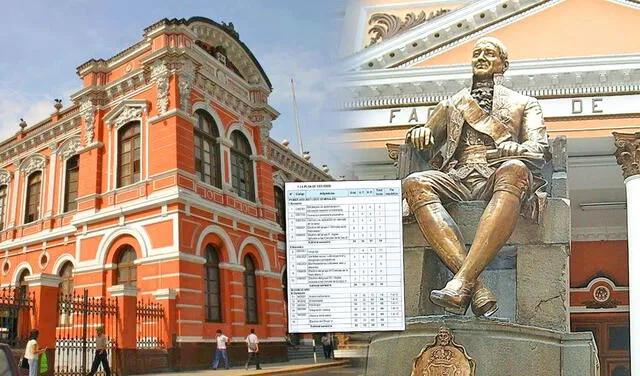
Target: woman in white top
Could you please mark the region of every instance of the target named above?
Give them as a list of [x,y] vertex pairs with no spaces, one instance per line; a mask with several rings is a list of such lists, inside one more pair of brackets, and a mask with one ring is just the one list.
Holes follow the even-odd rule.
[[30,334],[29,339],[26,346],[25,351],[24,357],[28,360],[29,368],[29,376],[37,376],[38,372],[38,361],[39,355],[47,350],[47,348],[39,349],[38,345],[37,340],[39,333],[38,329],[33,329]]

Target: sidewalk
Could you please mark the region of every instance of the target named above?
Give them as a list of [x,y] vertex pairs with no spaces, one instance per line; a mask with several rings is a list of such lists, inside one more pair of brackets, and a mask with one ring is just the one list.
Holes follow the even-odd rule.
[[299,372],[334,367],[339,367],[347,364],[346,361],[318,359],[318,363],[313,363],[313,358],[308,359],[301,359],[280,363],[268,363],[261,365],[262,370],[256,370],[254,365],[247,370],[244,369],[244,365],[233,367],[228,371],[223,368],[216,370],[198,370],[151,374],[146,376],[215,376],[219,375],[224,376],[263,375],[287,375]]

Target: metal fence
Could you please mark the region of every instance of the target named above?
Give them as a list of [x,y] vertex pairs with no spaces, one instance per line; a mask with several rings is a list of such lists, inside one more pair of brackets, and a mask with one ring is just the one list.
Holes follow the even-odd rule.
[[33,292],[29,293],[26,286],[11,286],[0,289],[0,341],[4,342],[13,347],[20,347],[26,345],[26,339],[29,334],[30,329],[30,316],[34,307],[35,301],[35,296]]
[[136,347],[140,349],[149,349],[164,348],[166,345],[163,340],[163,335],[165,330],[164,319],[164,310],[161,304],[149,301],[145,302],[141,300],[137,302],[136,311]]
[[86,289],[80,294],[64,294],[59,296],[58,303],[58,326],[56,330],[56,346],[54,376],[84,376],[90,371],[96,348],[95,336],[97,327],[102,327],[107,338],[107,358],[112,366],[112,374],[117,374],[115,352],[117,340],[118,324],[118,307],[116,298],[96,297],[89,297]]

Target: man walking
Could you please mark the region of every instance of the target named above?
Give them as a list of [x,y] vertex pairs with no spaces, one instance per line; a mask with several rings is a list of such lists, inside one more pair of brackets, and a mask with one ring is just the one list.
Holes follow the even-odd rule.
[[102,326],[98,326],[96,330],[97,333],[95,339],[96,345],[96,349],[94,358],[91,369],[88,376],[93,376],[97,371],[101,362],[106,376],[110,376],[111,374],[106,352],[107,344],[107,338],[104,334],[104,330]]
[[325,333],[321,338],[322,348],[323,346],[323,351],[325,359],[329,359],[331,358],[332,348],[332,338],[330,334],[329,333]]
[[211,369],[217,370],[221,356],[224,359],[225,369],[229,370],[229,364],[227,354],[227,343],[229,342],[229,338],[222,333],[222,330],[219,329],[215,332],[217,333],[216,340],[217,346],[213,364],[212,363]]
[[259,341],[257,336],[255,333],[255,329],[252,328],[249,335],[246,337],[245,341],[248,347],[248,356],[247,361],[245,365],[245,369],[248,369],[249,364],[253,358],[255,358],[256,364],[256,371],[261,369],[260,365],[259,354]]

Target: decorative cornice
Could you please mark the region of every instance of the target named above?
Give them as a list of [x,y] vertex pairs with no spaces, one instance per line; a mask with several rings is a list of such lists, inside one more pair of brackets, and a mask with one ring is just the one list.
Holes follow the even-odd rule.
[[85,143],[89,144],[93,141],[94,133],[94,121],[96,108],[92,103],[91,99],[87,98],[80,106],[80,112],[85,122]]
[[177,292],[175,289],[169,288],[165,288],[167,289],[159,289],[151,293],[153,294],[156,300],[175,300],[177,296]]
[[624,179],[626,179],[632,176],[640,174],[640,150],[639,152],[640,144],[640,131],[633,134],[629,134],[613,132],[613,137],[614,135],[616,149],[615,154],[617,163],[621,166]]
[[125,100],[116,106],[104,116],[103,121],[110,126],[115,126],[118,128],[130,121],[142,119],[142,115],[147,112],[148,104],[147,100]]
[[[375,44],[384,40],[387,40],[395,36],[403,33],[414,27],[427,21],[426,13],[422,10],[418,15],[411,13],[406,14],[403,22],[397,15],[382,13],[376,13],[372,14],[368,22],[369,26],[374,25],[368,30],[369,35],[373,34],[367,47]],[[437,12],[444,11],[438,15],[448,12],[447,11],[449,10],[443,9],[437,11]],[[431,16],[435,15],[432,11]]]
[[125,285],[114,285],[106,289],[108,290],[111,296],[115,297],[126,296],[133,297],[137,296],[139,289],[136,287]]
[[58,152],[62,159],[65,160],[78,153],[81,149],[81,144],[79,136],[73,136],[64,142],[60,148]]
[[597,241],[620,240],[626,240],[628,237],[627,228],[624,226],[612,226],[608,227],[594,227],[572,228],[571,231],[571,241]]
[[20,168],[21,172],[28,176],[33,172],[39,170],[44,170],[46,163],[46,157],[40,154],[34,154],[27,158],[21,163]]
[[[640,92],[640,54],[630,55],[548,59],[543,61],[535,60],[513,61],[504,78],[504,85],[525,95],[533,96],[540,99],[557,97],[636,93]],[[470,84],[472,75],[470,66],[466,64],[441,67],[410,68],[346,73],[339,77],[337,88],[338,108],[347,109],[410,105],[436,103],[449,97]]]
[[330,175],[324,172],[311,163],[308,162],[294,153],[289,149],[270,138],[269,141],[269,147],[267,151],[268,157],[275,167],[286,172],[290,176],[303,181],[326,181],[335,180]]
[[41,273],[43,274],[38,274],[25,277],[25,280],[30,287],[41,286],[54,287],[58,287],[62,280],[60,276],[56,275]]
[[0,186],[4,185],[8,185],[11,181],[11,172],[5,169],[1,170],[0,171]]
[[364,70],[398,66],[403,63],[409,61],[413,62],[446,51],[456,46],[456,42],[461,41],[479,31],[486,32],[493,27],[497,28],[520,19],[534,12],[545,8],[563,0],[478,0],[410,30],[392,39],[375,45],[361,51],[345,59],[341,65],[344,70]]
[[160,59],[153,62],[151,69],[150,77],[151,82],[156,84],[157,90],[157,98],[156,105],[158,114],[161,115],[167,111],[169,106],[169,98],[168,94],[169,90],[169,71],[163,59]]
[[62,119],[55,123],[48,122],[46,121],[33,127],[41,127],[33,132],[33,134],[22,140],[12,139],[5,141],[0,147],[0,161],[6,161],[12,158],[16,158],[34,149],[50,142],[61,136],[67,135],[76,131],[80,124],[80,120],[78,112],[78,106],[76,106],[73,112],[67,114],[63,121]]
[[181,62],[181,66],[177,69],[180,93],[180,104],[182,109],[188,113],[190,113],[189,104],[190,97],[193,84],[195,80],[196,74],[196,66],[190,59],[186,59]]

